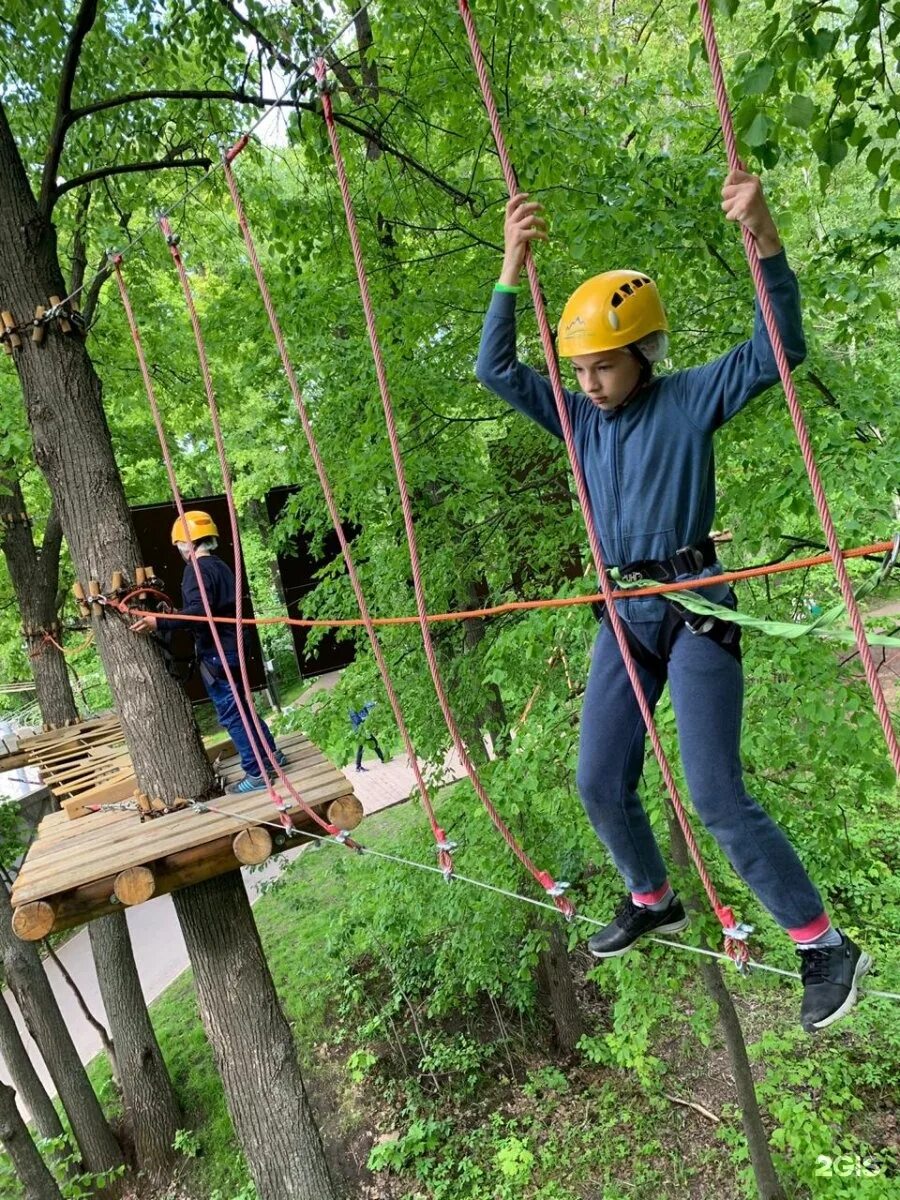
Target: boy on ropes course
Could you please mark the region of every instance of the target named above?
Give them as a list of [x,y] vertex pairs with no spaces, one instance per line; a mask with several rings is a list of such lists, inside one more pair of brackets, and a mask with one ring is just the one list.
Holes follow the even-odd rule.
[[[218,545],[218,529],[209,514],[199,510],[185,512],[186,532],[179,517],[172,526],[171,537],[186,564],[182,581],[182,615],[204,616],[200,590],[190,556],[189,543],[193,542],[195,554],[213,615],[235,618],[235,576],[229,567],[213,553]],[[242,794],[265,789],[267,783],[258,773],[257,759],[250,738],[251,734],[256,742],[259,759],[264,762],[269,758],[265,747],[259,744],[252,720],[248,722],[250,734],[242,719],[239,705],[231,689],[208,627],[202,622],[190,622],[201,679],[216,712],[218,722],[231,737],[245,773],[241,779],[227,788],[228,793]],[[131,627],[134,633],[156,632],[162,635],[169,635],[184,626],[184,622],[148,614]],[[225,623],[218,626],[219,635],[229,667],[238,670],[238,633],[236,625]],[[261,718],[259,723],[268,744],[275,751],[274,737]],[[280,751],[276,751],[276,762],[283,767],[286,760]],[[252,705],[252,696],[241,696],[243,706]]]
[[[558,354],[571,361],[579,390],[564,393],[605,561],[625,578],[670,582],[722,573],[710,535],[715,507],[713,433],[780,378],[758,304],[753,336],[707,365],[657,377],[653,369],[668,353],[667,318],[654,282],[639,270],[615,270],[590,278],[568,298],[558,330]],[[801,961],[803,1028],[812,1033],[844,1017],[856,1003],[858,982],[871,965],[871,958],[831,923],[820,896],[784,833],[745,789],[739,753],[743,689],[739,626],[691,614],[671,598],[656,595],[615,601],[651,709],[669,682],[686,779],[698,813],[741,878],[794,941]],[[600,620],[583,704],[577,782],[585,811],[629,889],[613,920],[589,940],[589,951],[598,958],[623,955],[644,935],[680,933],[688,924],[637,793],[644,760],[645,727],[609,621]],[[476,370],[480,382],[559,438],[563,435],[549,380],[517,360],[515,308],[528,243],[548,239],[540,206],[522,193],[513,196],[506,208],[504,261],[484,323]],[[779,327],[792,367],[805,358],[798,283],[789,266],[758,177],[735,170],[724,181],[722,206],[728,220],[741,222],[755,237]],[[736,599],[726,584],[709,588],[711,600],[734,608]]]

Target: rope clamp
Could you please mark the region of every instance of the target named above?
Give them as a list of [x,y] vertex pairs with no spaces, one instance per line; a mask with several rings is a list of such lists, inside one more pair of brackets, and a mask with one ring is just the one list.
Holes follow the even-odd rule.
[[435,844],[435,849],[437,853],[445,852],[449,853],[459,848],[459,843],[451,840],[444,839]]
[[207,803],[194,799],[190,799],[189,806],[191,811],[199,813],[209,813],[210,809]]
[[570,888],[571,884],[567,881],[558,881],[545,889],[550,896],[555,897],[563,896],[566,890]]
[[744,923],[740,923],[735,926],[723,928],[723,935],[728,938],[746,943],[754,930],[753,926]]
[[350,831],[341,829],[331,835],[334,840],[335,841],[341,844],[346,844],[350,837]]

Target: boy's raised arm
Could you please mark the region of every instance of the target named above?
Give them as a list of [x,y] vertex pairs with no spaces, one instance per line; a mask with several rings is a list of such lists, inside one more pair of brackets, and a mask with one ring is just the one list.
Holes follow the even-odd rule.
[[[693,423],[703,429],[716,429],[737,413],[752,399],[778,381],[779,375],[775,357],[760,309],[757,302],[753,336],[713,362],[678,374],[678,402]],[[758,177],[740,171],[729,174],[723,187],[723,209],[727,218],[741,223],[755,236],[764,278],[788,360],[792,368],[802,362],[806,354],[798,282],[788,262]]]
[[507,203],[504,231],[505,249],[502,270],[486,315],[476,365],[476,373],[478,380],[514,407],[561,439],[562,432],[550,383],[545,377],[518,361],[516,350],[516,298],[528,243],[535,240],[547,240],[546,223],[540,215],[541,205],[528,201],[527,194],[519,193]]

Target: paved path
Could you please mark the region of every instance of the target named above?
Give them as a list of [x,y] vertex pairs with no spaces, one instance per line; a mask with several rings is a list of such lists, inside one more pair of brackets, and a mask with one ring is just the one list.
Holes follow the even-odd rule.
[[[126,911],[137,966],[146,1000],[152,1001],[189,966],[186,948],[170,896],[163,896]],[[367,816],[407,800],[416,784],[404,756],[382,764],[376,759],[365,762],[366,769],[358,774],[352,765],[345,769]],[[65,942],[58,955],[76,982],[93,1014],[104,1023],[105,1019],[86,928]],[[100,1040],[80,1011],[70,989],[52,960],[46,960],[47,974],[83,1062],[88,1063],[101,1049]],[[263,870],[242,873],[252,904],[258,897],[262,884],[277,876],[304,848],[298,848],[268,860]],[[4,996],[22,1032],[25,1044],[42,1080],[52,1095],[55,1091],[36,1047],[25,1029],[15,999],[6,991]],[[454,753],[448,759],[440,783],[449,782],[463,772]],[[9,1082],[4,1063],[0,1059],[0,1079]]]

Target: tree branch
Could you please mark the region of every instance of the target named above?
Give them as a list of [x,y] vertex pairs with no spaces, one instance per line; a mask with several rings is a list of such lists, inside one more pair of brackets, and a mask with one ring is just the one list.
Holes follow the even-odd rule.
[[[189,100],[200,101],[219,100],[264,108],[277,103],[274,99],[268,99],[263,96],[249,93],[243,87],[236,89],[145,89],[110,97],[76,109],[71,112],[69,118],[70,124],[96,113],[147,100]],[[292,107],[296,101],[285,99],[280,102],[284,107]]]
[[87,253],[86,236],[88,215],[91,202],[91,188],[86,188],[79,199],[74,227],[72,257],[72,266],[69,287],[70,294],[78,292],[83,285],[87,268]]
[[206,156],[186,159],[165,159],[123,164],[99,168],[68,180],[57,188],[54,199],[58,199],[67,192],[75,188],[89,184],[97,180],[125,174],[146,173],[158,170],[177,168],[201,168],[208,170],[213,162]]
[[39,206],[43,214],[49,215],[55,196],[56,179],[67,130],[73,89],[84,41],[94,24],[97,13],[97,0],[83,0],[71,31],[62,67],[55,115],[42,177]]
[[53,591],[55,595],[58,588],[59,580],[60,557],[63,538],[62,526],[55,503],[53,503],[47,518],[43,540],[39,551],[37,569],[41,576],[41,590]]

